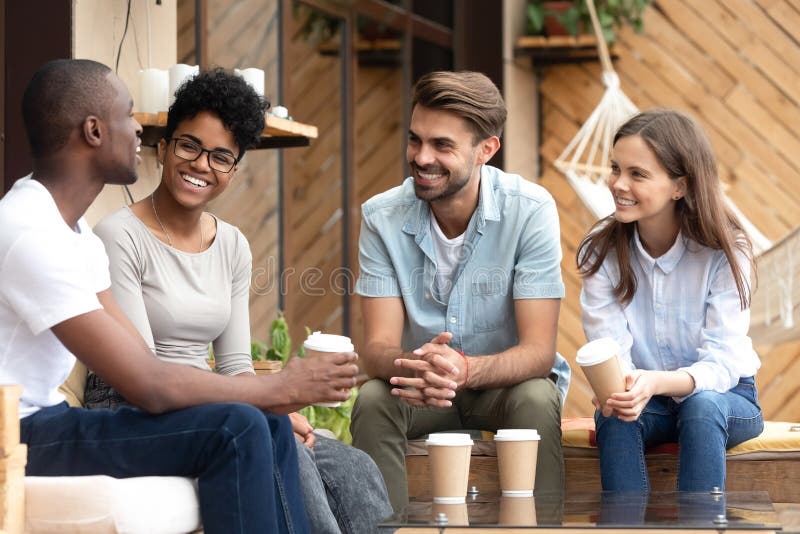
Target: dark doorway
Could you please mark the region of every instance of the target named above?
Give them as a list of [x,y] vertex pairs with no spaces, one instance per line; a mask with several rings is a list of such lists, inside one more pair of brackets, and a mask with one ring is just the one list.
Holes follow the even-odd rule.
[[3,108],[0,117],[0,159],[3,169],[3,193],[9,189],[15,180],[31,172],[31,161],[20,109],[22,97],[26,85],[37,68],[48,60],[71,57],[72,45],[72,0],[0,0],[0,21],[2,25],[2,43],[3,53],[1,90]]

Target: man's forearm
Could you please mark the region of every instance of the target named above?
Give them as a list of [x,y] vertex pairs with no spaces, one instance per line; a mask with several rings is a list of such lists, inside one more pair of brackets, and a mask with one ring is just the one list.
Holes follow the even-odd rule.
[[555,361],[555,351],[549,352],[537,347],[516,345],[500,353],[480,356],[468,355],[469,373],[466,389],[487,389],[511,386],[532,378],[549,376]]

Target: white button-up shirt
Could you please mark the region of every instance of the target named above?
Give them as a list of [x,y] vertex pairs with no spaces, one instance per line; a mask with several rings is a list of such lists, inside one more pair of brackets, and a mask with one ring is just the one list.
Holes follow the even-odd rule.
[[[635,369],[658,370],[684,370],[694,378],[696,392],[706,390],[724,392],[734,387],[742,377],[754,376],[761,364],[748,335],[750,312],[741,309],[739,296],[729,263],[723,251],[705,247],[680,235],[667,253],[656,259],[647,254],[636,231],[632,240],[631,260],[637,283],[635,295],[627,305],[621,305],[612,291],[619,281],[616,252],[610,252],[598,272],[584,280],[581,293],[582,319],[586,337],[589,341],[602,337],[613,337],[621,346],[621,362],[628,372]],[[750,270],[749,263],[742,253],[736,252],[741,268],[749,280]]]

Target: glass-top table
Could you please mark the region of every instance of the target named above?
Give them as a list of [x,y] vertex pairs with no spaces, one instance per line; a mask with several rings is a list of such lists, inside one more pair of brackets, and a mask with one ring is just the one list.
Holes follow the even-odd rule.
[[782,529],[767,492],[716,492],[702,493],[656,492],[652,494],[598,492],[557,494],[538,493],[533,497],[503,497],[497,494],[468,494],[465,504],[440,504],[427,501],[412,501],[405,510],[395,514],[381,524],[382,532],[390,532],[395,529],[399,534],[477,532],[499,532],[507,529],[520,531],[535,528],[543,531],[578,532],[591,528],[620,532],[669,530],[687,532],[710,531],[743,532],[765,531],[772,532]]

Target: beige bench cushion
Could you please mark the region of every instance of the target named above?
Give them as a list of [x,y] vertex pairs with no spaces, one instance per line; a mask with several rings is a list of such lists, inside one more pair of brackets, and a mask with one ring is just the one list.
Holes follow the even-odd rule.
[[25,477],[25,485],[27,534],[56,534],[131,533],[166,534],[191,532],[200,528],[201,522],[196,485],[192,479],[177,477],[141,477],[126,479],[117,479],[106,476],[86,476],[82,477]]
[[71,407],[83,407],[85,386],[86,386],[88,372],[86,367],[81,361],[77,360],[69,376],[59,389],[60,393],[64,394],[67,402]]
[[[790,460],[800,459],[800,423],[766,421],[762,434],[750,440],[746,441],[727,451],[727,459],[732,460],[769,460],[773,459]],[[594,423],[593,417],[567,418],[562,420],[562,446],[566,457],[597,457]],[[496,456],[492,433],[485,433],[484,440],[475,440],[472,451],[472,456]],[[407,455],[427,455],[424,440],[409,440],[407,448]],[[648,449],[648,453],[677,455],[677,443],[667,443]]]

